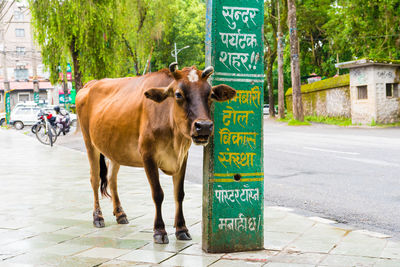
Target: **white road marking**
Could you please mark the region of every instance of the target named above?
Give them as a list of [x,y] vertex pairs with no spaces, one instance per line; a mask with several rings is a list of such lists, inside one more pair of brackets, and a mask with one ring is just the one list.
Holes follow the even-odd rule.
[[[292,154],[306,156],[310,156],[310,154],[304,153],[293,151],[288,150],[276,149],[272,149],[279,152],[280,152]],[[264,145],[265,147],[267,146],[265,145]]]
[[333,153],[347,154],[352,155],[360,155],[360,153],[356,152],[352,152],[340,151],[325,149],[310,147],[303,147],[304,149],[317,151]]
[[188,80],[191,82],[196,82],[200,79],[199,78],[195,69],[193,69],[189,72],[188,76]]
[[337,158],[349,160],[365,163],[376,165],[386,166],[399,167],[400,167],[400,165],[398,164],[385,161],[369,159],[362,158],[358,158],[342,157],[337,157]]

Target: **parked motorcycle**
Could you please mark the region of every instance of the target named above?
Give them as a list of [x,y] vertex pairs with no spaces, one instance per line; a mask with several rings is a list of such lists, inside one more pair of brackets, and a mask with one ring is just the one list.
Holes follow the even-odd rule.
[[[50,122],[52,126],[56,129],[57,136],[59,136],[62,132],[64,136],[65,135],[69,132],[72,124],[71,121],[70,117],[68,113],[67,114],[63,116],[58,118],[54,116],[50,113],[49,112],[46,116],[52,115],[50,117]],[[36,134],[36,130],[38,125],[42,123],[43,119],[44,119],[43,114],[47,114],[42,111],[38,113],[38,122],[31,127],[31,129],[32,133]]]

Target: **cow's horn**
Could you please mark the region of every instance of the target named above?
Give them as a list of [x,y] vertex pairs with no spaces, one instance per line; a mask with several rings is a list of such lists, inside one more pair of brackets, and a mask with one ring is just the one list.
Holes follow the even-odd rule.
[[174,62],[169,65],[169,69],[171,73],[174,73],[178,65],[178,63],[176,62]]
[[211,66],[207,67],[202,73],[202,78],[205,79],[203,78],[207,78],[214,72],[214,68]]

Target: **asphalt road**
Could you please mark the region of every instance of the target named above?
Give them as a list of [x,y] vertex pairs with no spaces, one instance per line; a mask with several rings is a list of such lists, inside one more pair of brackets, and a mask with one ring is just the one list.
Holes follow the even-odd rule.
[[[299,213],[309,213],[368,230],[382,232],[400,240],[400,128],[375,129],[369,128],[347,128],[323,125],[293,127],[266,119],[264,123],[265,179],[265,200],[268,205],[276,205],[295,208]],[[193,146],[190,151],[187,175],[187,179],[201,184],[202,148]]]

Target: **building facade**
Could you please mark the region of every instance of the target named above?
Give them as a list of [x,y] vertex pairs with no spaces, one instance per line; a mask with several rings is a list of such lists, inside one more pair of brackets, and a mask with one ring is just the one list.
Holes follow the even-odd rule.
[[[376,123],[387,124],[400,122],[400,94],[399,90],[400,76],[400,61],[378,61],[364,59],[360,60],[336,64],[337,68],[350,69],[349,74],[328,79],[301,86],[303,105],[305,116],[311,116],[346,117],[351,118],[353,124],[372,124]],[[286,100],[288,111],[292,112],[292,91],[290,87],[286,94]]]
[[395,123],[400,121],[400,96],[399,92],[400,72],[400,61],[376,61],[365,59],[341,63],[335,66],[350,69],[350,87],[351,109],[351,114],[352,122],[365,124],[372,123],[383,123],[381,124]]
[[17,102],[29,101],[33,101],[33,80],[39,81],[39,99],[46,102],[55,102],[59,100],[52,91],[54,87],[48,82],[49,74],[45,69],[41,56],[40,50],[36,46],[32,35],[31,16],[27,1],[17,1],[7,0],[1,2],[0,9],[2,20],[0,23],[0,54],[1,59],[0,62],[0,112],[4,111],[4,82],[6,78],[10,83],[11,95],[11,109]]

